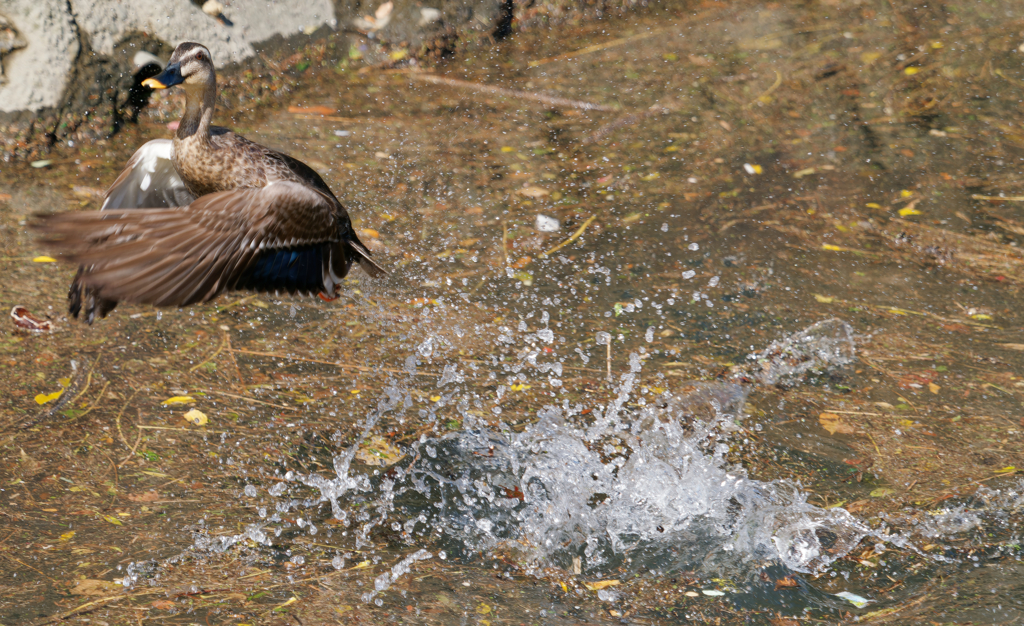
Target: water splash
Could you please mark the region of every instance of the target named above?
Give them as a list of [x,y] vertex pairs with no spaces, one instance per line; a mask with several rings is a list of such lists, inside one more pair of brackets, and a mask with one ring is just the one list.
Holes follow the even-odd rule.
[[[530,563],[568,568],[575,561],[585,574],[599,574],[613,569],[671,571],[698,569],[707,573],[734,573],[777,560],[800,572],[818,572],[851,550],[870,530],[842,509],[823,510],[808,504],[796,486],[782,481],[768,483],[750,480],[743,469],[727,462],[722,428],[738,419],[747,391],[738,385],[698,383],[686,395],[666,395],[660,404],[622,416],[618,401],[594,422],[606,427],[578,426],[567,420],[569,411],[551,406],[539,412],[540,422],[520,434],[499,434],[481,430],[423,442],[435,452],[430,462],[410,468],[411,489],[435,503],[432,523],[469,550],[515,549]],[[701,414],[714,416],[708,421],[694,417]]]
[[752,373],[755,380],[766,385],[795,385],[806,373],[830,371],[853,362],[855,355],[854,330],[849,324],[835,317],[814,324],[803,330],[771,344],[763,351],[747,356],[755,364]]

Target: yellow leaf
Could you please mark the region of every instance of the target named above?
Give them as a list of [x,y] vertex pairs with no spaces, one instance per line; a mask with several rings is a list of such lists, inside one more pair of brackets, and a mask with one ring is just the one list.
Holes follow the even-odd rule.
[[806,168],[798,171],[793,174],[793,177],[798,179],[815,173],[816,169],[812,167],[810,168]]
[[59,391],[48,394],[37,394],[34,398],[37,404],[42,405],[57,399],[64,393],[63,389],[59,390]]
[[355,567],[354,565],[353,569],[363,569],[371,566],[371,562],[368,560],[363,560],[365,561],[358,563]]
[[641,177],[641,180],[646,181],[651,181],[661,177],[659,172],[654,172],[652,173]]
[[120,526],[124,524],[119,519],[113,516],[106,515],[101,517],[109,523]]
[[480,603],[476,609],[476,612],[481,615],[488,615],[491,611],[491,607],[484,603]]
[[62,387],[66,387],[65,388],[69,386],[71,382],[71,378],[60,378],[59,380],[58,378],[58,382]]
[[531,388],[531,385],[523,383],[517,383],[510,386],[511,391],[521,391],[526,390]]
[[929,382],[928,386],[931,393],[936,394],[940,391],[941,387],[933,382]]
[[59,541],[64,542],[70,541],[75,535],[77,531],[70,531],[60,534]]
[[162,401],[161,404],[166,406],[182,404],[187,404],[194,403],[195,399],[190,396],[174,396]]
[[844,249],[843,247],[830,244],[824,244],[823,242],[822,247],[824,250],[835,251],[843,251]]
[[611,586],[615,586],[621,584],[619,580],[606,580],[604,581],[597,581],[592,583],[588,582],[584,582],[584,586],[591,591],[595,591],[603,589]]
[[829,304],[834,301],[834,297],[825,296],[817,294],[814,295],[815,300],[820,303]]
[[1018,469],[1014,466],[1008,466],[995,471],[995,473],[1003,474],[1004,473],[1015,473]]
[[38,256],[33,259],[33,262],[38,263],[53,263],[57,261],[55,258],[48,256]]
[[993,318],[992,316],[985,314],[976,314],[969,316],[973,319],[978,320],[992,320]]
[[669,146],[664,149],[665,152],[674,152],[679,150],[679,146]]
[[355,458],[366,465],[387,467],[393,465],[399,461],[405,456],[398,447],[379,435],[375,435],[362,444],[356,453]]
[[191,409],[183,415],[183,418],[197,426],[204,426],[209,422],[208,417],[202,412],[196,409]]
[[904,69],[904,73],[907,75],[913,75],[917,74],[920,70],[920,68],[911,66]]
[[819,415],[819,423],[831,434],[854,434],[855,428],[844,421],[839,415],[828,412],[824,412]]
[[399,61],[404,59],[408,57],[408,51],[404,49],[400,50],[397,50],[390,53],[390,57],[392,61]]
[[935,41],[931,42],[931,47],[934,49],[940,49],[944,47],[944,44],[940,41]]
[[567,585],[563,582],[560,581],[559,584],[561,588],[564,593],[567,593],[568,591]]
[[906,198],[912,196],[914,192],[907,190],[901,190],[900,195],[902,198]]
[[437,395],[433,395],[435,396],[430,396],[430,400],[433,402],[438,402],[441,400],[441,396]]
[[895,490],[887,488],[878,488],[870,492],[870,496],[878,498],[887,496],[895,494]]
[[881,57],[883,53],[877,52],[863,52],[860,56],[861,61],[866,64],[872,63]]
[[380,238],[379,232],[373,229],[367,228],[363,228],[365,229],[361,229],[360,234],[372,238]]
[[506,153],[512,152],[514,150],[512,147],[506,146],[505,147],[501,147],[501,152]]
[[83,579],[76,582],[76,586],[69,591],[74,595],[97,596],[105,596],[118,593],[124,589],[122,586],[111,581],[96,579]]
[[881,209],[882,207],[878,203],[870,202],[865,205],[866,207],[876,209]]
[[898,212],[901,217],[905,217],[915,215],[922,215],[922,212],[913,207],[908,206],[899,210]]
[[518,193],[531,198],[538,198],[549,195],[549,192],[545,189],[533,186],[518,190]]

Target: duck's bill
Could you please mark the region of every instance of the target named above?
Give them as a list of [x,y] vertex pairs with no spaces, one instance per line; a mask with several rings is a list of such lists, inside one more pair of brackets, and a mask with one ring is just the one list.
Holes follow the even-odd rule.
[[181,73],[180,64],[176,63],[167,65],[163,71],[158,75],[147,79],[142,82],[142,85],[154,89],[165,89],[182,83],[184,79]]

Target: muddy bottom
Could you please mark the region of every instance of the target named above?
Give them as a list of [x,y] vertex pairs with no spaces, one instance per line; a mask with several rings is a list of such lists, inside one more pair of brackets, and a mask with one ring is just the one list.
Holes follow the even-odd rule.
[[64,296],[74,268],[46,261],[27,226],[34,212],[99,208],[104,190],[140,143],[170,134],[161,113],[108,140],[56,158],[44,168],[5,164],[0,172],[1,301],[53,322],[53,332],[27,333],[9,320],[0,327],[0,457],[0,623],[320,624],[839,623],[1014,623],[1024,620],[1020,537],[1023,374],[1020,300],[1024,140],[1018,4],[964,2],[924,8],[901,2],[777,4],[676,2],[631,17],[518,34],[492,47],[473,48],[432,68],[314,68],[286,106],[218,111],[216,122],[307,162],[332,186],[388,277],[351,276],[337,302],[241,293],[179,311],[124,305],[90,327],[66,318]]

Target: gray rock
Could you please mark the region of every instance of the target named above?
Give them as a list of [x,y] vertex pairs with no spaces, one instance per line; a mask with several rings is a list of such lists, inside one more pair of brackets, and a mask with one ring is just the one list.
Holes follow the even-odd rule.
[[406,49],[410,54],[418,56],[440,56],[452,50],[459,35],[474,32],[491,34],[498,38],[506,34],[512,17],[512,3],[507,0],[372,0],[368,3],[338,0],[338,15],[347,17],[348,26],[366,35],[371,42],[385,46],[391,50]]
[[224,7],[222,19],[206,13],[193,3],[180,0],[172,6],[165,0],[70,0],[75,19],[81,30],[89,36],[92,49],[99,54],[112,55],[118,43],[134,32],[146,32],[172,46],[184,41],[200,41],[209,48],[218,67],[238,62],[255,55],[254,45],[279,35],[287,37],[304,32],[312,32],[325,25],[335,28],[336,22],[333,5],[330,0],[304,0],[299,2],[256,0],[234,0]]
[[6,82],[2,64],[3,56],[15,50],[23,48],[27,46],[27,42],[17,31],[13,26],[8,18],[0,14],[0,84]]
[[[164,42],[171,48],[182,41],[191,40],[201,41],[211,50],[217,67],[239,62],[257,54],[254,46],[278,36],[286,38],[303,32],[310,33],[324,26],[335,27],[337,22],[331,0],[306,0],[290,2],[283,0],[234,0],[224,5],[223,15],[211,16],[187,0],[36,0],[4,0],[2,13],[7,22],[0,22],[0,61],[5,69],[6,83],[0,82],[0,112],[37,111],[62,105],[80,51],[89,50],[96,55],[112,57],[122,43],[142,33]],[[4,32],[10,32],[11,50],[4,51]]]
[[16,47],[3,55],[5,82],[0,85],[0,111],[7,112],[42,109],[56,106],[60,101],[76,58],[80,50],[78,31],[65,1],[55,0],[5,0],[2,6],[8,29],[13,30],[25,45]]

